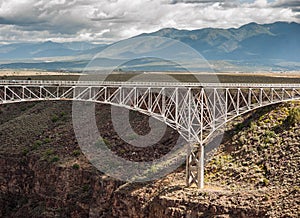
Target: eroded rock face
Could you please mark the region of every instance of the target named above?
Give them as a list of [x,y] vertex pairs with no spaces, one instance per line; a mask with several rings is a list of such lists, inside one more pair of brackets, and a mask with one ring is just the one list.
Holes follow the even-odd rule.
[[[1,198],[1,217],[86,217],[106,217],[111,216],[115,199],[115,192],[124,182],[118,181],[103,174],[93,167],[82,153],[77,143],[72,126],[71,111],[71,104],[64,102],[43,102],[41,103],[27,103],[20,105],[5,105],[1,107],[2,115],[0,119],[1,161]],[[178,133],[168,128],[162,140],[153,146],[145,148],[136,148],[122,141],[113,130],[112,122],[109,118],[110,114],[110,107],[102,105],[97,105],[96,116],[97,124],[102,136],[109,144],[112,151],[126,159],[134,161],[150,161],[167,153],[178,137]],[[148,117],[132,112],[131,116],[137,132],[141,134],[147,133]],[[125,196],[124,200],[130,202],[129,198]]]
[[[0,217],[161,217],[296,217],[300,217],[299,150],[299,124],[288,127],[282,124],[289,112],[282,108],[299,107],[298,104],[282,107],[276,107],[266,111],[258,111],[258,117],[246,117],[243,126],[235,127],[225,135],[223,143],[206,169],[207,186],[205,190],[198,190],[194,187],[186,188],[184,184],[185,178],[183,165],[177,171],[161,179],[152,182],[131,184],[118,181],[103,174],[93,167],[81,152],[76,140],[72,127],[71,116],[71,104],[64,102],[47,102],[0,106],[0,139],[1,143],[0,152],[0,203],[1,207]],[[107,140],[113,145],[111,149],[122,157],[139,161],[138,156],[143,160],[149,160],[158,158],[168,152],[176,141],[178,136],[175,132],[169,129],[161,142],[145,150],[127,145],[114,132],[109,116],[110,111],[108,106],[98,106],[97,122],[99,129]],[[147,132],[147,117],[136,114],[131,114],[135,118],[136,131],[143,135],[142,129]],[[266,134],[266,130],[273,131]]]
[[110,200],[116,188],[121,183],[110,179],[105,178],[99,173],[92,170],[67,168],[54,165],[50,166],[46,163],[40,162],[34,159],[22,160],[22,164],[13,158],[1,161],[2,166],[9,166],[4,168],[5,179],[4,184],[1,184],[1,193],[2,217],[6,216],[11,217],[53,217],[57,216],[66,217],[88,217],[88,215],[95,213],[99,215],[104,215],[110,211]]

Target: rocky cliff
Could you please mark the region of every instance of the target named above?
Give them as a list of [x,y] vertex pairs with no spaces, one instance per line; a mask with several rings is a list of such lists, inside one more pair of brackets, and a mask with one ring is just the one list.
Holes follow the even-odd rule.
[[[43,102],[39,103],[26,103],[0,106],[0,163],[1,217],[300,217],[300,178],[299,174],[300,158],[300,127],[295,114],[300,110],[300,104],[292,103],[262,109],[238,119],[228,125],[222,144],[216,151],[206,168],[206,188],[198,191],[195,187],[185,188],[184,166],[179,167],[175,172],[161,179],[146,183],[127,183],[116,180],[105,175],[92,166],[82,153],[77,143],[72,126],[71,113],[71,102]],[[108,106],[98,105],[96,114],[98,127],[114,152],[121,156],[139,161],[138,157],[151,160],[167,153],[175,144],[178,134],[169,128],[162,140],[153,146],[146,149],[133,147],[123,142],[113,130]],[[131,111],[133,119],[132,125],[140,135],[149,132],[148,118]]]

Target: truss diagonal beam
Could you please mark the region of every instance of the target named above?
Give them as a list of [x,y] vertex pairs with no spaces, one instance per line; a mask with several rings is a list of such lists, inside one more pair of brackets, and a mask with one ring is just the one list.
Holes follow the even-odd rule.
[[189,83],[156,83],[138,82],[134,83],[120,82],[60,81],[10,81],[0,80],[0,104],[36,100],[73,100],[90,101],[100,103],[104,103],[134,109],[164,122],[172,128],[177,130],[190,145],[190,151],[186,161],[186,181],[187,185],[195,184],[201,189],[204,185],[204,149],[206,144],[216,131],[217,131],[229,121],[240,115],[248,112],[257,108],[273,104],[293,100],[300,100],[300,84],[211,84]]

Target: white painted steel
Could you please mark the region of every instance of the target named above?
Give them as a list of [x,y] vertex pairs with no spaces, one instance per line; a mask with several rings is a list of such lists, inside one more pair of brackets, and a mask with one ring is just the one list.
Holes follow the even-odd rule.
[[160,120],[179,132],[191,146],[190,152],[186,162],[186,178],[187,185],[196,184],[199,188],[203,188],[204,184],[204,149],[206,144],[216,131],[218,131],[229,121],[243,114],[261,107],[282,102],[294,100],[300,100],[300,84],[262,84],[240,83],[191,83],[147,82],[75,81],[54,81],[18,80],[0,80],[0,104],[30,101],[59,100],[86,101],[109,104],[135,110]]

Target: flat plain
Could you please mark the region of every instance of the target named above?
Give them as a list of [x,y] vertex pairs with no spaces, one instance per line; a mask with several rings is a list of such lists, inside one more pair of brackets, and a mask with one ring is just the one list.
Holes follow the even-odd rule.
[[127,72],[121,73],[115,72],[106,74],[102,72],[98,74],[98,73],[85,74],[81,73],[55,72],[27,71],[9,71],[0,71],[0,79],[5,80],[64,80],[62,81],[70,80],[75,81],[79,80],[96,81],[139,81],[162,82],[182,82],[219,83],[278,83],[276,84],[285,83],[300,83],[300,72],[269,72],[247,73],[189,73],[167,72],[157,72],[153,73],[137,72]]

